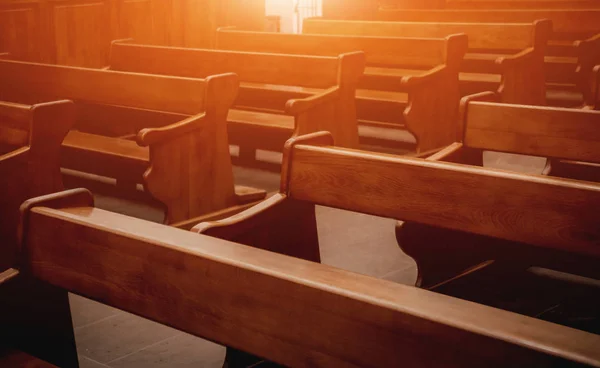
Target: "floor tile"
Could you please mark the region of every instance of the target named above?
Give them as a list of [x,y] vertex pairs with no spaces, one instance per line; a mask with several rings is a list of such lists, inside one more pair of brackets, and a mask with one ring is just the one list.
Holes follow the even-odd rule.
[[411,266],[405,269],[394,271],[382,277],[384,279],[398,283],[407,285],[414,286],[416,282],[418,272],[416,266]]
[[225,354],[225,348],[221,346],[205,340],[186,334],[182,334],[148,347],[118,360],[110,362],[110,366],[116,368],[124,368],[128,367],[135,368],[149,368],[170,367],[185,368],[189,367],[200,368],[219,368],[222,366]]
[[108,306],[74,294],[69,294],[69,299],[73,323],[74,328],[82,327],[89,324],[94,323],[122,312],[117,309]]
[[409,257],[404,254],[397,244],[395,236],[395,221],[393,220],[329,208],[317,207],[317,217],[322,263],[363,274],[380,277],[398,269],[403,269],[415,263]]
[[80,353],[78,358],[79,362],[79,368],[106,368],[110,366],[108,366],[95,361],[81,354]]
[[75,335],[78,352],[83,355],[101,363],[106,363],[137,351],[143,348],[179,334],[177,330],[167,327],[124,312],[84,327],[75,329]]

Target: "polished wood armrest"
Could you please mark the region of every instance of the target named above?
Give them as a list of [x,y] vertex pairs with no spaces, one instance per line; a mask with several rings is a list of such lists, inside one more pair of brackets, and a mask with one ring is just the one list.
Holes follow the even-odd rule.
[[512,55],[503,56],[496,59],[495,63],[503,67],[512,67],[519,64],[529,62],[534,59],[535,55],[535,48],[531,47],[521,51],[516,54]]
[[206,117],[206,113],[202,113],[164,127],[156,128],[150,128],[142,129],[137,135],[136,140],[139,145],[146,147],[158,142],[172,139],[198,129],[198,125],[205,121]]
[[[263,224],[265,216],[269,216],[271,211],[276,210],[279,204],[285,201],[286,197],[281,194],[276,194],[271,197],[250,208],[235,215],[221,220],[201,223],[193,227],[191,231],[198,233],[207,233],[207,232],[228,234],[225,238],[234,238],[258,224]],[[225,228],[227,231],[218,231]]]
[[315,95],[300,99],[295,99],[289,100],[286,104],[285,110],[286,114],[291,115],[296,115],[304,113],[308,111],[324,104],[332,102],[339,98],[340,91],[338,86],[336,86],[328,89],[321,93]]
[[408,89],[430,83],[437,80],[440,76],[448,71],[448,67],[445,65],[439,65],[425,73],[418,75],[404,76],[401,80],[401,87]]

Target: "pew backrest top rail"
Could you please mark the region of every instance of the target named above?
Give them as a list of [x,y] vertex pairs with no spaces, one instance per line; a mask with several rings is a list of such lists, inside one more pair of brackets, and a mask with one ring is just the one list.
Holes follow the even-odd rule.
[[153,110],[174,112],[189,115],[193,115],[204,111],[206,88],[206,80],[121,72],[14,61],[0,60],[0,79],[4,83],[0,87],[0,99],[11,94],[11,90],[24,91],[29,94],[34,90],[36,95],[54,98],[66,98],[77,101],[123,106]]
[[328,88],[338,84],[340,59],[344,57],[352,58],[354,54],[337,57],[327,57],[227,51],[143,45],[114,42],[111,47],[110,66],[112,70],[131,71],[154,74],[173,75],[201,78],[210,75],[233,72],[237,74],[241,82],[299,86],[317,88]]
[[540,19],[548,19],[552,21],[553,31],[559,33],[594,34],[600,32],[600,26],[598,22],[600,15],[600,9],[575,10],[571,9],[546,9],[524,10],[520,9],[506,10],[409,10],[380,10],[376,18],[380,21],[423,22],[469,22],[492,23],[531,23]]
[[[26,262],[34,276],[57,286],[213,341],[232,346],[286,365],[297,365],[313,354],[323,366],[346,365],[349,361],[358,366],[413,365],[444,365],[451,361],[458,365],[482,363],[490,359],[509,365],[526,362],[547,362],[555,358],[600,366],[600,352],[595,348],[600,342],[598,336],[427,291],[361,275],[338,269],[168,227],[74,203],[61,210],[50,208],[53,198],[37,203],[30,201],[23,209],[23,245],[28,255]],[[459,346],[448,343],[448,338],[457,338],[464,343]],[[254,331],[246,334],[231,333],[230,325],[236,325],[236,331]],[[255,302],[241,304],[235,300],[251,300]],[[258,332],[266,339],[251,338]],[[82,241],[87,241],[85,250],[78,246]],[[177,314],[171,311],[175,304],[179,308]],[[325,331],[315,337],[314,329]],[[96,267],[100,263],[111,268]],[[106,277],[106,272],[110,272],[110,283]],[[433,346],[437,354],[429,354]]]
[[539,21],[535,23],[453,23],[431,22],[389,22],[367,21],[347,21],[325,20],[317,18],[304,20],[303,33],[308,34],[324,34],[355,35],[377,37],[406,37],[443,38],[452,34],[464,33],[468,36],[469,48],[474,49],[489,49],[520,50],[536,45],[536,31],[541,27],[547,27],[549,32],[551,26],[548,21]]
[[446,7],[452,9],[530,9],[596,9],[600,8],[600,3],[596,0],[446,0]]
[[464,144],[468,147],[472,148],[553,158],[600,163],[600,111],[547,107],[501,104],[489,102],[469,102],[461,120],[464,128]]
[[350,52],[361,51],[365,52],[367,64],[372,65],[399,66],[422,66],[431,67],[446,63],[446,36],[438,38],[378,37],[371,37],[344,35],[289,34],[266,32],[241,31],[229,28],[218,29],[216,47],[224,50],[268,52],[307,55],[334,56]]
[[285,154],[281,192],[295,199],[321,205],[401,220],[421,223],[545,247],[564,249],[600,258],[600,227],[595,211],[600,202],[600,184],[514,173],[471,166],[438,162],[337,148],[330,146],[311,146],[302,144],[303,139],[289,140]]

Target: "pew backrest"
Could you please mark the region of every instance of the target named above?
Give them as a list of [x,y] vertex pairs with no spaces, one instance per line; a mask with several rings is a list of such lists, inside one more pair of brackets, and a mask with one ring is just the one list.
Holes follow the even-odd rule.
[[463,110],[461,121],[464,131],[464,146],[471,148],[545,157],[596,163],[600,163],[600,111],[560,108],[502,104],[490,102],[480,102],[475,101],[467,103]]
[[491,23],[453,23],[431,22],[388,22],[366,21],[349,21],[327,20],[316,18],[304,20],[303,30],[304,34],[324,34],[355,35],[377,37],[400,37],[443,38],[453,34],[462,33],[468,35],[469,49],[514,50],[520,50],[532,47],[542,47],[546,44],[551,28],[550,22],[545,20],[528,23],[495,24]]
[[4,60],[0,60],[0,79],[3,83],[0,87],[0,98],[10,97],[16,93],[28,94],[30,99],[32,95],[54,98],[66,98],[76,101],[109,105],[125,106],[144,109],[179,113],[187,115],[194,115],[205,110],[206,81],[198,79],[181,78],[110,71]]
[[28,271],[37,278],[61,288],[204,338],[237,348],[287,366],[337,366],[353,365],[368,367],[399,366],[482,366],[492,361],[502,366],[553,366],[571,363],[596,366],[600,364],[599,336],[416,288],[353,273],[339,269],[188,232],[93,208],[90,199],[70,200],[57,196],[29,200],[23,207],[23,248],[28,250],[24,262]]
[[552,21],[553,34],[573,34],[581,38],[586,38],[600,32],[600,25],[597,21],[600,17],[600,9],[573,10],[569,9],[544,9],[540,8],[533,10],[477,10],[473,9],[465,10],[380,10],[377,15],[376,20],[383,21],[406,22],[452,22],[481,23],[531,23],[540,19],[548,19]]
[[298,86],[310,88],[329,88],[341,83],[342,73],[340,72],[343,59],[348,59],[349,54],[336,57],[323,57],[259,53],[253,52],[241,52],[142,45],[128,43],[114,42],[111,49],[110,60],[110,69],[114,70],[202,78],[210,75],[233,72],[237,74],[241,82],[279,85]]
[[539,246],[561,249],[600,258],[600,229],[595,211],[600,203],[600,184],[512,173],[496,170],[389,155],[369,153],[332,147],[327,134],[315,135],[288,141],[284,155],[281,191],[290,198],[315,204],[401,220],[409,221]]
[[448,55],[457,52],[448,48],[446,36],[435,38],[412,38],[388,37],[380,35],[376,37],[368,37],[348,35],[285,34],[281,33],[240,31],[226,27],[218,30],[217,35],[216,47],[224,50],[266,52],[305,55],[333,56],[354,51],[365,51],[367,65],[373,65],[393,67],[411,67],[430,68],[445,64],[448,59]]
[[600,3],[596,0],[446,0],[446,8],[451,9],[513,9],[570,9],[600,9]]

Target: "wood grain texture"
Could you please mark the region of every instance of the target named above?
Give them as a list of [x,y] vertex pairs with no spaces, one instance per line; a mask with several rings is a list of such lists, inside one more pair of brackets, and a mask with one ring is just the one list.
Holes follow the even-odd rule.
[[[600,188],[597,184],[516,174],[500,171],[386,155],[376,155],[352,150],[298,145],[294,148],[287,193],[291,198],[321,205],[357,211],[374,215],[437,226],[555,249],[567,249],[571,252],[597,257],[600,253],[597,221],[593,215],[593,203],[599,200]],[[536,213],[531,213],[530,208],[536,208]]]
[[439,366],[458,366],[486,364],[505,365],[525,364],[543,366],[569,361],[581,364],[598,365],[597,336],[417,289],[316,264],[87,207],[58,210],[38,206],[30,211],[25,245],[29,251],[28,261],[33,275],[58,286],[196,335],[249,352],[288,366],[395,366],[401,364]]
[[472,148],[522,154],[529,155],[600,163],[600,153],[598,149],[600,142],[600,135],[598,129],[600,125],[600,112],[573,109],[536,107],[532,106],[510,105],[482,102],[470,102],[468,106],[465,124],[466,128],[464,141],[465,145]]

